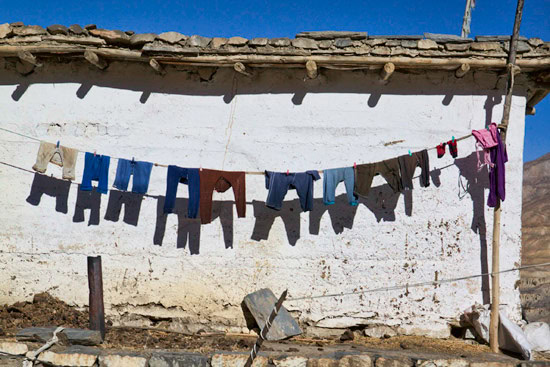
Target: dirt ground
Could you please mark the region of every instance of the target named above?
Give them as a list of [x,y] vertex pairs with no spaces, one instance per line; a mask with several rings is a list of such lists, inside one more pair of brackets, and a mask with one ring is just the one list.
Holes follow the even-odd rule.
[[[112,327],[108,322],[106,337],[101,347],[105,348],[137,350],[142,349],[183,349],[194,352],[206,353],[218,350],[233,351],[250,351],[257,337],[251,335],[243,335],[211,334],[191,335],[170,331],[150,328]],[[473,356],[491,352],[488,346],[475,343],[470,344],[461,339],[452,338],[448,339],[436,339],[414,336],[400,336],[380,339],[361,336],[356,331],[352,340],[342,341],[338,338],[328,339],[309,339],[296,337],[289,340],[275,343],[267,342],[262,349],[268,351],[276,346],[290,352],[298,345],[305,345],[314,346],[319,350],[340,345],[349,347],[360,346],[373,349],[396,350],[412,350],[418,352],[444,353],[462,357]],[[40,293],[35,296],[32,302],[19,302],[12,305],[5,305],[0,307],[0,336],[9,338],[14,337],[18,330],[26,327],[37,326],[61,326],[87,329],[88,325],[88,314],[78,310],[55,298],[46,293]]]

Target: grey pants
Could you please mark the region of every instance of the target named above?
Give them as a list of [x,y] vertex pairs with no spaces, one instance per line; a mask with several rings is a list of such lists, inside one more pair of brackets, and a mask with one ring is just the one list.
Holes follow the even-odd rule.
[[61,146],[58,147],[52,143],[41,141],[36,161],[32,168],[36,171],[42,173],[46,172],[47,167],[50,162],[59,166],[63,167],[63,171],[62,175],[64,179],[75,180],[75,168],[78,152],[77,150]]

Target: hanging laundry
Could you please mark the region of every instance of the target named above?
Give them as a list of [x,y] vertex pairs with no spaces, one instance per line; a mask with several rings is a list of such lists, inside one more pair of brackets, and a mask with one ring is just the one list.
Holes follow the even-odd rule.
[[113,186],[123,191],[127,191],[128,186],[131,175],[133,175],[133,181],[132,192],[140,194],[144,194],[147,192],[152,168],[153,164],[149,162],[121,159],[119,159],[118,162],[115,180]]
[[214,189],[218,192],[226,192],[231,186],[233,189],[238,217],[245,217],[246,211],[245,173],[241,171],[233,172],[203,169],[199,171],[200,179],[200,211],[201,223],[204,224],[210,223],[212,219],[212,196]]
[[62,174],[63,179],[75,180],[75,168],[78,151],[73,149],[47,142],[41,141],[37,156],[36,162],[31,169],[41,173],[45,173],[49,162],[57,165],[63,167]]
[[86,152],[85,155],[85,163],[82,181],[80,186],[80,190],[85,191],[92,191],[93,188],[91,182],[94,181],[98,181],[97,192],[104,194],[108,193],[108,175],[110,160],[109,156]]
[[426,148],[424,150],[417,152],[411,154],[403,155],[398,158],[401,176],[402,187],[405,189],[413,189],[413,184],[412,180],[416,167],[421,167],[420,183],[422,187],[427,187],[430,185],[429,178],[429,158]]
[[355,181],[355,173],[353,167],[343,167],[345,168],[327,169],[324,170],[323,185],[323,200],[325,205],[330,205],[335,203],[335,190],[339,183],[343,181],[346,189],[348,201],[350,205],[354,206],[358,205],[358,199],[353,193]]
[[187,216],[190,218],[196,218],[199,210],[200,196],[200,180],[199,169],[193,168],[183,168],[173,165],[169,165],[167,172],[167,184],[166,193],[163,211],[165,213],[172,213],[175,205],[178,185],[180,183],[188,185],[189,199]]
[[313,182],[321,178],[318,171],[310,171],[295,173],[286,173],[265,171],[265,177],[266,189],[268,189],[268,196],[266,200],[266,206],[276,210],[281,210],[284,198],[289,189],[296,189],[300,202],[301,207],[303,211],[311,211],[313,208]]
[[454,138],[453,139],[448,141],[447,144],[449,147],[449,151],[451,155],[453,158],[457,158],[458,153],[457,142]]
[[505,201],[505,164],[508,160],[506,148],[501,139],[496,123],[491,123],[490,127],[490,131],[493,137],[497,142],[496,146],[490,148],[490,157],[492,165],[489,172],[489,194],[487,204],[490,207],[496,207],[498,197],[501,201]]
[[436,148],[437,150],[437,154],[438,158],[442,158],[445,154],[445,143],[441,143]]
[[498,140],[497,142],[496,135],[490,130],[493,129],[496,131],[496,124],[492,123],[487,129],[472,130],[472,134],[476,140],[476,147],[481,149],[485,152],[483,165],[480,160],[478,148],[476,151],[478,162],[478,171],[486,164],[489,169],[492,165],[490,155],[490,149],[498,145]]
[[355,184],[354,193],[359,196],[366,197],[370,190],[374,176],[378,174],[382,175],[394,192],[398,192],[402,190],[401,178],[399,168],[399,163],[397,158],[394,158],[375,163],[357,165],[355,169]]

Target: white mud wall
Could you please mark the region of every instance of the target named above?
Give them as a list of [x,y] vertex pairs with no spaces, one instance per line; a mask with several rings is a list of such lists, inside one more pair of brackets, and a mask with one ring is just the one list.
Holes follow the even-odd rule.
[[[456,161],[448,152],[441,160],[430,150],[431,186],[423,189],[416,178],[414,191],[395,195],[381,177],[376,178],[370,196],[357,207],[347,205],[343,183],[338,188],[336,205],[325,207],[322,201],[322,180],[315,183],[315,207],[312,213],[301,213],[295,192],[290,191],[280,213],[265,207],[266,192],[263,176],[246,176],[247,218],[237,218],[232,191],[214,195],[214,221],[206,226],[186,218],[187,187],[179,185],[177,213],[162,217],[167,168],[153,167],[148,196],[142,198],[112,190],[106,195],[79,193],[85,154],[79,153],[76,183],[61,181],[61,169],[50,164],[46,177],[31,172],[38,148],[37,142],[0,130],[0,304],[32,299],[34,293],[47,291],[72,305],[83,307],[88,303],[86,256],[102,255],[106,314],[117,323],[156,325],[191,331],[204,330],[247,331],[241,307],[244,295],[266,286],[278,294],[288,287],[290,298],[374,289],[490,272],[492,212],[485,204],[488,192],[488,172],[477,172],[473,138],[459,142]],[[376,72],[323,71],[317,80],[304,80],[304,71],[259,70],[252,79],[225,69],[214,74],[211,81],[201,81],[197,73],[171,69],[164,78],[148,67],[113,63],[104,73],[86,64],[47,65],[25,78],[10,70],[0,70],[0,126],[44,140],[112,156],[190,167],[255,171],[299,171],[337,167],[383,160],[435,145],[501,120],[504,88],[493,75],[475,71],[458,80],[452,72],[395,74],[387,85],[380,85]],[[447,336],[449,323],[471,304],[490,302],[487,277],[438,285],[344,296],[289,301],[284,304],[311,334],[356,325],[385,324],[399,327],[402,333]],[[502,213],[501,269],[519,265],[521,245],[521,195],[525,97],[520,84],[513,102],[508,140],[507,194]],[[517,272],[501,274],[501,300],[514,320],[521,317]],[[117,161],[111,160],[109,187],[114,181]],[[116,205],[125,200],[131,204],[117,213]]]

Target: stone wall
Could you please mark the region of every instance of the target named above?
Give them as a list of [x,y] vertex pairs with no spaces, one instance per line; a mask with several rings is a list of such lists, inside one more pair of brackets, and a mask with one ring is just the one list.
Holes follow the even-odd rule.
[[[277,293],[288,287],[290,297],[349,292],[488,272],[490,266],[492,211],[485,206],[488,184],[486,171],[478,172],[473,139],[459,142],[456,161],[447,153],[441,160],[430,150],[432,186],[423,189],[416,179],[414,191],[395,195],[381,177],[376,177],[370,196],[357,207],[347,206],[343,184],[338,187],[336,205],[325,207],[322,201],[322,180],[315,183],[315,210],[301,214],[295,192],[290,192],[280,213],[265,207],[266,193],[263,176],[247,176],[247,218],[236,218],[232,192],[214,195],[214,221],[206,226],[185,218],[188,189],[180,184],[176,214],[162,217],[167,168],[153,167],[148,197],[140,198],[113,190],[107,195],[79,193],[84,153],[79,154],[76,183],[70,185],[60,179],[60,168],[49,165],[46,177],[31,172],[39,143],[0,131],[0,160],[30,171],[0,164],[0,303],[29,299],[37,292],[46,291],[78,307],[87,305],[86,255],[102,255],[106,314],[118,323],[157,325],[186,330],[247,330],[240,303],[245,295],[265,286]],[[168,70],[166,77],[155,76],[148,66],[112,63],[105,73],[84,64],[47,64],[26,78],[0,69],[0,126],[52,142],[112,156],[192,167],[255,171],[296,171],[328,168],[382,160],[435,145],[501,119],[504,89],[494,74],[475,72],[457,80],[452,72],[395,73],[388,85],[381,85],[375,72],[323,70],[320,78],[304,81],[304,71],[262,70],[250,78],[220,68],[208,83],[200,80],[196,70]],[[446,336],[449,324],[468,306],[489,301],[488,278],[416,288],[287,302],[286,306],[311,334],[327,329],[378,323],[401,327],[400,332]],[[521,196],[525,93],[521,79],[514,97],[508,138],[507,197],[502,214],[501,269],[519,265],[521,245]],[[501,299],[512,319],[521,317],[516,273],[501,274]],[[118,213],[116,207],[123,200],[132,204]],[[114,179],[116,161],[111,162],[110,185]]]

